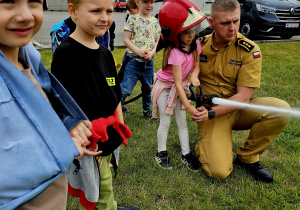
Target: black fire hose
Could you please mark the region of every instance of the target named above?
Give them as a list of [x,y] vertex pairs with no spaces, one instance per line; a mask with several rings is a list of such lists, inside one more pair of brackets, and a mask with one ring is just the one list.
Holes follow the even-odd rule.
[[127,101],[125,101],[123,105],[124,105],[128,104],[140,98],[144,95],[149,94],[147,93],[151,92],[151,89],[149,89],[143,92],[137,96]]

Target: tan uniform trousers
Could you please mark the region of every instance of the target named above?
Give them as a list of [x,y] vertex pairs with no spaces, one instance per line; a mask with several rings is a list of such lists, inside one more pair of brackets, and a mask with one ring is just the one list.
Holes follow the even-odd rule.
[[66,176],[65,174],[60,177],[51,183],[45,191],[35,198],[29,202],[23,205],[16,209],[17,210],[66,210],[67,204],[67,189],[68,189]]
[[[203,122],[198,122],[199,137],[198,135],[199,140],[196,146],[195,150],[204,170],[208,173],[208,175],[215,178],[224,179],[230,174],[233,168],[232,134],[232,130],[246,130],[250,129],[250,133],[244,145],[236,150],[236,154],[244,163],[253,163],[259,161],[259,154],[263,153],[275,139],[278,134],[282,131],[289,122],[290,116],[286,114],[283,114],[266,111],[254,111],[250,109],[239,109],[227,115]],[[253,98],[250,103],[262,105],[286,108],[290,107],[286,102],[276,98],[263,97],[259,98]]]

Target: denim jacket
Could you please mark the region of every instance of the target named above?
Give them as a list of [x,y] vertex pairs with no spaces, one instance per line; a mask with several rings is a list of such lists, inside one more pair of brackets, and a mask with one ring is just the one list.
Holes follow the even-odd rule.
[[46,189],[50,183],[62,175],[70,165],[74,159],[79,153],[68,132],[82,120],[87,118],[82,111],[62,86],[48,70],[44,66],[41,60],[39,52],[29,43],[27,46],[20,48],[19,57],[25,61],[31,66],[32,72],[51,101],[52,107],[28,78],[18,69],[8,61],[0,49],[0,160],[0,209],[13,209],[25,203],[34,198]]

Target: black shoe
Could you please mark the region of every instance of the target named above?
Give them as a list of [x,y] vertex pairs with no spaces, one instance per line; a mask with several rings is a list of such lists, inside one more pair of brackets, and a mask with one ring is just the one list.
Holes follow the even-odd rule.
[[144,117],[149,119],[153,119],[152,116],[152,111],[150,110],[143,110],[143,113],[142,113]]
[[168,156],[167,151],[163,151],[161,152],[157,152],[156,156],[155,157],[156,162],[162,167],[165,169],[171,169],[172,167],[170,160]]
[[186,154],[188,155],[182,155],[181,157],[181,161],[186,164],[188,168],[194,171],[198,171],[200,167],[200,163],[199,160],[190,153]]
[[252,163],[250,164],[244,163],[237,157],[234,162],[237,165],[241,167],[247,171],[250,174],[257,180],[264,182],[269,183],[273,182],[273,177],[271,173],[265,169],[264,168],[259,162]]
[[122,106],[122,110],[123,114],[125,114],[129,113],[129,111],[126,107]]
[[140,210],[140,208],[133,206],[130,206],[126,207],[117,207],[117,210]]

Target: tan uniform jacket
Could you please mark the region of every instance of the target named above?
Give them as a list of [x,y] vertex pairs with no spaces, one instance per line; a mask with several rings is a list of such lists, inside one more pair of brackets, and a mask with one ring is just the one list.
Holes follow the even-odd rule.
[[244,37],[239,33],[237,34],[237,38],[224,46],[220,49],[215,49],[213,46],[213,34],[201,38],[202,50],[200,57],[200,71],[199,78],[205,94],[216,94],[221,98],[229,98],[237,93],[237,86],[253,87],[256,88],[260,87],[261,69],[261,55],[260,48],[252,41]]

